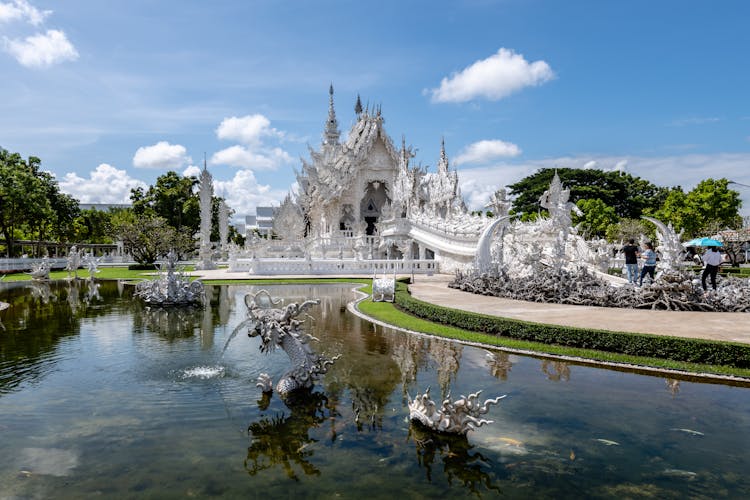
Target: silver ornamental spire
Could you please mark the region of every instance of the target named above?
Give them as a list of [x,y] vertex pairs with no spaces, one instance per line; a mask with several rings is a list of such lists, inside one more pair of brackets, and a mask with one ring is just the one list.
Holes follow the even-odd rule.
[[445,149],[445,145],[444,138],[441,138],[441,145],[440,158],[438,166],[438,172],[448,173],[449,161]]
[[329,109],[324,138],[324,144],[329,145],[338,144],[339,142],[340,133],[338,129],[338,124],[335,113],[333,97],[334,90],[332,84],[329,86]]

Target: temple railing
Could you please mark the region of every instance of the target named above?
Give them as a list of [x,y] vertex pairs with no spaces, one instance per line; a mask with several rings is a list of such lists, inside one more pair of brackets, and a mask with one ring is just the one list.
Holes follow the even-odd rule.
[[388,260],[384,259],[372,260],[338,259],[276,259],[272,258],[254,259],[244,259],[240,258],[230,262],[229,272],[248,272],[255,275],[330,275],[334,274],[361,275],[404,274],[429,274],[436,273],[438,264],[435,260]]
[[[3,273],[18,272],[31,271],[34,266],[42,263],[45,260],[41,258],[4,258],[0,260],[0,272]],[[67,268],[67,258],[49,258],[47,261],[51,269],[56,270]]]

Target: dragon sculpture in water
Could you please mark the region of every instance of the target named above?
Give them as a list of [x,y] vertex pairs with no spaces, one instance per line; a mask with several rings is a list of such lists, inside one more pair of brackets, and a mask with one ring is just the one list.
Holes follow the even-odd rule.
[[[276,386],[276,390],[282,397],[298,389],[310,388],[317,377],[327,372],[328,368],[339,356],[330,358],[314,353],[310,347],[309,342],[317,339],[301,330],[302,321],[295,318],[312,306],[319,304],[319,300],[307,300],[301,303],[291,303],[281,308],[277,308],[281,301],[273,299],[267,290],[262,290],[254,294],[249,292],[244,298],[248,311],[248,318],[235,328],[225,345],[224,351],[239,331],[246,327],[249,337],[261,337],[260,351],[268,354],[277,348],[283,349],[291,360],[292,368],[281,377]],[[272,381],[268,374],[262,373],[258,378],[258,386],[265,392],[272,392]]]

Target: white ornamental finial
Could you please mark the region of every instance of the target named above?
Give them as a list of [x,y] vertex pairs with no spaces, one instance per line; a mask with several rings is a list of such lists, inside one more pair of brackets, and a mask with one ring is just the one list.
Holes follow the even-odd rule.
[[333,94],[334,92],[332,82],[329,88],[329,109],[324,136],[324,144],[329,145],[338,144],[340,135],[334,107]]

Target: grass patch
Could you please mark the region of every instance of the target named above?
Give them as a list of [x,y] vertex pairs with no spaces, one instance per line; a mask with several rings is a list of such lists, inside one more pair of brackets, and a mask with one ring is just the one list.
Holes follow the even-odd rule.
[[520,340],[467,330],[422,319],[400,310],[390,303],[365,300],[359,303],[359,308],[364,314],[389,324],[410,330],[440,337],[483,344],[495,347],[503,347],[546,354],[585,358],[596,361],[618,363],[698,373],[710,373],[750,378],[750,369],[735,368],[728,366],[682,362],[659,358],[628,355],[590,349],[577,348]]
[[[126,267],[104,267],[99,269],[95,276],[96,279],[148,279],[153,278],[155,271],[137,270],[130,270]],[[14,273],[6,275],[3,281],[11,282],[14,281],[29,281],[33,279],[28,273]],[[58,280],[67,279],[69,275],[68,271],[50,271],[50,280]],[[86,279],[90,277],[87,269],[79,269],[77,273],[78,278]]]

